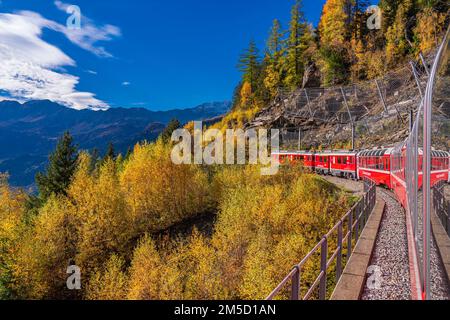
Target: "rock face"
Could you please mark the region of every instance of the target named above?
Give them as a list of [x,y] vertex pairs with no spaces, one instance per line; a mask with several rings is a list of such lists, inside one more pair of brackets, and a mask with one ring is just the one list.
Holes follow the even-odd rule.
[[373,80],[347,86],[327,88],[311,88],[299,89],[292,92],[280,91],[277,97],[250,122],[246,124],[246,128],[255,128],[259,127],[281,129],[282,148],[298,148],[300,144],[302,148],[318,147],[327,148],[337,148],[351,145],[352,135],[352,125],[354,128],[355,148],[369,148],[377,146],[388,146],[401,141],[406,138],[409,132],[409,124],[411,113],[415,115],[421,101],[421,91],[425,91],[427,75],[424,69],[416,64],[416,70],[420,86],[420,91],[411,67],[405,67],[386,75],[381,79]]

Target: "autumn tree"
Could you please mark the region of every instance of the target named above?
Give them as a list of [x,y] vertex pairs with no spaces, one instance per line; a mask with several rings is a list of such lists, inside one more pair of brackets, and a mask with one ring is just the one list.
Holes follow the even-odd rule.
[[22,240],[23,235],[26,228],[25,224],[26,220],[26,209],[25,204],[26,194],[20,191],[13,191],[8,185],[6,174],[0,174],[0,300],[16,298],[15,286],[14,285],[15,279],[13,273],[17,255],[17,251]]
[[[182,298],[182,282],[183,280],[181,272],[183,265],[177,266],[178,255],[170,257],[165,261],[156,248],[154,241],[148,236],[144,236],[139,242],[137,247],[134,251],[130,269],[130,278],[128,295],[128,299],[137,300],[144,300],[177,299]],[[177,251],[181,256],[183,252]]]
[[348,51],[350,31],[350,20],[347,3],[347,0],[327,0],[324,6],[318,29],[320,38],[320,53],[319,64],[322,75],[322,81],[324,85],[331,85],[344,82],[348,79],[348,73],[349,61]]
[[140,233],[159,231],[169,227],[173,224],[195,216],[203,212],[207,212],[211,206],[208,190],[208,183],[206,174],[196,165],[175,165],[170,158],[172,148],[158,140],[155,144],[139,144],[135,146],[133,153],[120,174],[120,188],[123,192],[125,201],[130,215],[131,223]]
[[415,45],[416,53],[420,52],[427,54],[433,48],[437,47],[439,43],[439,36],[443,31],[445,27],[445,21],[447,14],[449,4],[447,4],[447,8],[441,6],[443,5],[436,1],[431,1],[423,3],[423,9],[416,15],[417,22],[413,31],[414,33]]
[[14,290],[22,299],[54,299],[75,298],[78,293],[66,290],[67,268],[72,262],[75,256],[75,247],[76,235],[74,222],[69,212],[72,212],[70,202],[62,196],[57,196],[53,194],[39,211],[39,215],[24,230],[20,241],[17,246],[12,265],[12,274],[14,278]]
[[414,10],[414,5],[412,0],[403,0],[399,5],[396,13],[395,18],[391,26],[387,29],[386,36],[386,57],[388,66],[392,66],[404,60],[404,58],[412,49],[410,41],[408,38],[409,34],[410,18],[412,15],[412,10]]
[[124,259],[114,254],[113,254],[103,267],[98,269],[91,277],[89,280],[86,291],[86,298],[89,300],[122,300],[126,299],[128,290],[128,276],[125,270],[126,268]]

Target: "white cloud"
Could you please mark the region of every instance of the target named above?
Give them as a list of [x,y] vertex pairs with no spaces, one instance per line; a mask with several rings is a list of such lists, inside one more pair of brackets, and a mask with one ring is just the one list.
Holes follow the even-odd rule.
[[[64,33],[69,40],[80,47],[101,57],[113,57],[113,55],[107,51],[106,51],[104,47],[98,46],[96,44],[103,41],[111,41],[113,38],[121,36],[121,30],[116,26],[108,24],[101,26],[96,26],[94,22],[89,18],[83,15],[81,17],[81,29],[69,29],[65,26],[59,25],[56,29],[61,32]],[[59,10],[66,12],[70,4],[59,1],[55,1],[54,3]]]
[[66,72],[63,67],[70,66],[76,66],[76,62],[70,57],[55,46],[41,39],[43,29],[47,28],[63,34],[73,43],[101,57],[112,57],[103,47],[96,46],[98,41],[107,41],[120,34],[120,29],[109,25],[98,28],[91,21],[86,19],[85,29],[79,30],[70,30],[58,23],[44,18],[39,14],[28,11],[23,11],[15,14],[8,14],[0,13],[0,89],[3,93],[3,99],[7,98],[22,101],[37,99],[47,99],[75,109],[81,109],[90,108],[96,110],[108,109],[108,105],[95,97],[95,94],[88,92],[79,92],[75,89],[79,82],[79,78]]

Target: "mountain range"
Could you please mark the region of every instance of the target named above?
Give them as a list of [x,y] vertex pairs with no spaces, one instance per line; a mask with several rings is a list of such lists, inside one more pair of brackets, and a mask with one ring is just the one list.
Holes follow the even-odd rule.
[[70,132],[79,148],[85,150],[90,150],[97,148],[101,154],[105,153],[108,143],[112,142],[117,152],[126,153],[127,149],[142,140],[154,140],[161,132],[169,121],[175,118],[184,123],[195,120],[205,120],[217,117],[226,113],[230,107],[230,102],[215,102],[202,104],[194,108],[163,111],[152,111],[142,108],[111,108],[105,111],[81,110],[71,109],[48,100],[30,101],[22,104],[18,102],[6,100],[0,102],[0,172],[8,172],[10,176],[10,184],[14,186],[29,187],[33,185],[34,177],[37,172],[45,170],[49,155],[55,147],[60,136],[66,131]]

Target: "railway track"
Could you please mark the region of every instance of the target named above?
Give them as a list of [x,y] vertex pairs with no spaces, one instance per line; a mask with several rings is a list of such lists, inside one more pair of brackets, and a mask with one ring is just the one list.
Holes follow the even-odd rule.
[[361,297],[362,300],[407,300],[411,299],[408,248],[405,213],[403,209],[393,193],[378,186],[377,190],[378,196],[386,202],[386,210],[381,222],[370,265],[379,267],[380,272],[378,281],[379,287],[370,289],[366,286]]

